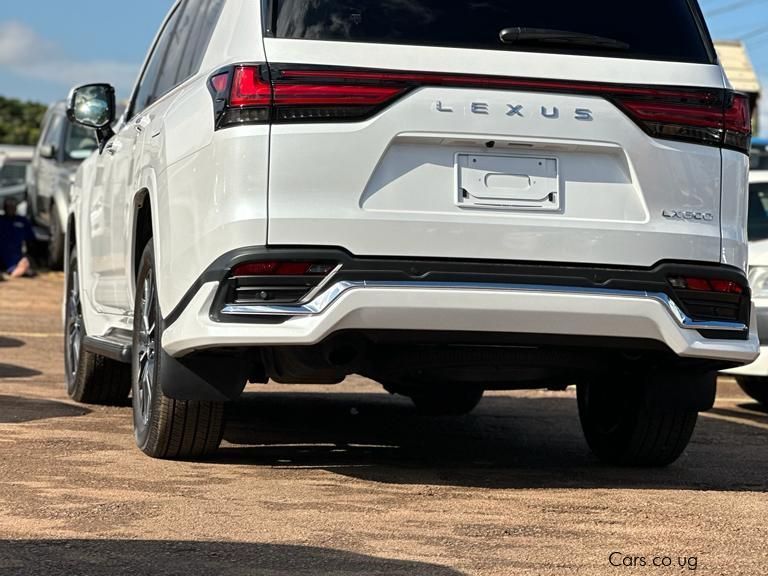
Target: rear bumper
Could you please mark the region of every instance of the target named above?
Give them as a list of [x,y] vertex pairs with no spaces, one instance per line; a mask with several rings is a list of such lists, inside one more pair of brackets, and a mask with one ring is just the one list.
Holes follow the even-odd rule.
[[[572,337],[575,345],[582,337],[601,337],[657,341],[663,344],[678,356],[684,358],[713,360],[737,364],[751,363],[758,355],[759,343],[754,316],[750,323],[699,323],[688,317],[674,301],[661,292],[607,288],[499,283],[457,283],[374,281],[342,281],[331,285],[305,304],[288,306],[263,306],[246,309],[218,309],[219,281],[204,282],[166,328],[163,337],[163,347],[169,355],[179,357],[204,348],[313,345],[342,330],[423,330],[554,335]],[[706,329],[724,337],[706,337]],[[740,330],[738,338],[728,337]]]

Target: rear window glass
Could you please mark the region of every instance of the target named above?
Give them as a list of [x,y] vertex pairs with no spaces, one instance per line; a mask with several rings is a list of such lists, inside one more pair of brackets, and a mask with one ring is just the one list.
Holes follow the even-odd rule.
[[768,183],[752,183],[749,189],[748,235],[750,241],[768,239]]
[[[272,33],[279,38],[455,47],[484,49],[564,53],[704,63],[712,63],[706,40],[702,35],[688,0],[646,0],[631,8],[618,0],[595,0],[547,2],[525,2],[510,0],[273,0]],[[500,40],[500,30],[517,27],[528,30],[527,38],[504,42]],[[571,37],[532,39],[534,29],[572,33]],[[588,42],[585,36],[575,40],[577,33],[614,41],[609,48],[604,42]]]

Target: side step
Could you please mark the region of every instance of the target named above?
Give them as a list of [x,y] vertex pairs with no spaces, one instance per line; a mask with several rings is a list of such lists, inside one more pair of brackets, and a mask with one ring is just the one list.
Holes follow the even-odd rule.
[[123,363],[131,363],[132,357],[132,333],[125,331],[112,331],[104,336],[85,336],[83,344],[86,350],[104,357]]

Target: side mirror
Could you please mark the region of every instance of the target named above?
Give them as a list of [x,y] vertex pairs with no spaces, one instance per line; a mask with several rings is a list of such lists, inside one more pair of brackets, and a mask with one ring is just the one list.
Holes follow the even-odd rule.
[[51,159],[55,158],[56,154],[56,147],[53,145],[42,145],[40,148],[40,157],[47,159]]
[[71,122],[96,130],[99,146],[101,151],[108,140],[114,135],[111,126],[115,119],[116,105],[114,88],[108,84],[91,84],[75,88],[71,91],[68,101],[67,116]]

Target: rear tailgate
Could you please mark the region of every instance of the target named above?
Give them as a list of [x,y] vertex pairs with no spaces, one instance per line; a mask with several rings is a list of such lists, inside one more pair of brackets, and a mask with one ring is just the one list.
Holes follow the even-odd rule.
[[[672,21],[675,38],[665,42],[666,26],[657,26],[652,41],[638,39],[636,26],[606,28],[637,49],[605,55],[603,48],[509,47],[497,41],[498,31],[510,23],[496,13],[466,15],[466,3],[415,2],[423,11],[408,9],[410,18],[441,21],[430,28],[402,24],[399,8],[391,8],[390,27],[369,23],[372,2],[325,0],[327,11],[316,14],[287,0],[274,4],[274,37],[265,38],[266,55],[277,79],[304,78],[328,86],[402,79],[409,89],[362,119],[334,117],[325,107],[302,103],[289,123],[274,123],[270,137],[269,244],[339,246],[359,255],[497,259],[648,266],[665,259],[720,261],[721,154],[719,147],[696,142],[655,138],[628,115],[625,104],[649,95],[632,96],[632,87],[668,88],[675,94],[687,88],[722,90],[723,78],[720,68],[709,61],[706,40],[684,36],[700,33],[686,2],[653,1]],[[526,9],[540,29],[579,25],[575,15],[550,24],[532,9]],[[484,34],[479,18],[495,16],[487,28],[495,33],[485,46],[478,46],[477,36]],[[467,18],[469,29],[444,15],[453,7]],[[614,89],[629,90],[617,102]],[[609,33],[597,29],[585,31],[603,37]],[[627,8],[609,4],[623,16]],[[687,29],[679,20],[689,18]]]

